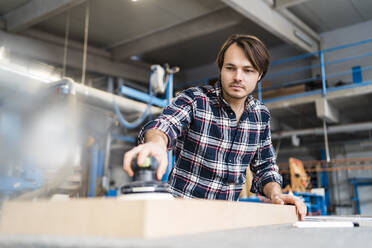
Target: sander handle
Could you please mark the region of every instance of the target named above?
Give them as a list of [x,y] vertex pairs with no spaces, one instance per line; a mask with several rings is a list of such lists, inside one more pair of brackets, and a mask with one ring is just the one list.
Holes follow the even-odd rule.
[[133,159],[131,165],[131,167],[134,173],[133,180],[134,181],[156,181],[156,171],[159,165],[157,159],[156,160],[153,156],[150,156],[146,157],[145,162],[141,164],[138,164],[137,159],[138,158]]

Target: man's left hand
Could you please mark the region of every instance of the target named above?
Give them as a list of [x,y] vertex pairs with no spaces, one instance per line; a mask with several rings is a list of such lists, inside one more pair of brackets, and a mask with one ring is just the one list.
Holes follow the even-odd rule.
[[299,216],[301,221],[304,220],[305,215],[306,217],[307,209],[303,201],[298,197],[293,195],[285,194],[276,194],[271,197],[271,202],[274,204],[280,204],[282,205],[286,204],[295,205],[296,207],[297,213]]

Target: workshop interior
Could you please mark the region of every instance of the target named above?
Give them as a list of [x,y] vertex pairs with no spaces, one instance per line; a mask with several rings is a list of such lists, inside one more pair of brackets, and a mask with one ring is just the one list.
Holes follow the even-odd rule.
[[[270,112],[271,135],[276,154],[279,171],[283,177],[283,193],[301,197],[307,208],[306,222],[352,222],[353,230],[360,225],[355,237],[360,240],[366,237],[372,222],[372,131],[372,0],[43,0],[0,0],[0,222],[6,213],[3,206],[14,201],[27,204],[68,202],[104,199],[121,201],[119,205],[135,214],[138,209],[143,207],[141,199],[147,199],[150,207],[153,199],[170,200],[167,180],[176,158],[169,151],[167,172],[160,181],[156,180],[155,172],[158,165],[156,159],[148,158],[146,165],[137,167],[134,161],[135,178],[129,177],[123,169],[123,155],[137,144],[138,133],[147,122],[156,118],[162,111],[181,91],[191,87],[216,83],[218,79],[217,54],[224,41],[232,34],[248,34],[258,36],[269,49],[271,61],[268,73],[259,83],[252,94],[266,105]],[[196,236],[194,243],[178,233],[184,242],[168,244],[173,240],[159,239],[154,243],[144,240],[135,241],[91,239],[85,247],[146,247],[167,245],[176,247],[213,246],[207,240],[221,235],[210,233],[206,236]],[[288,236],[296,236],[296,227],[281,230],[270,224],[266,229],[253,227],[225,236],[234,237],[235,244],[246,235],[252,238],[252,244],[258,245],[265,232],[271,233],[270,240],[281,240],[283,248]],[[61,242],[68,247],[80,247],[79,237],[64,243],[56,237],[47,242],[34,236],[23,239],[0,233],[0,247],[55,247]],[[239,206],[270,205],[264,196],[250,192],[252,175],[247,169],[246,184],[238,200]],[[320,240],[312,240],[309,233],[301,232],[306,247],[312,247],[323,239],[331,244],[331,235],[316,228]],[[353,235],[345,235],[344,244],[353,244]],[[14,227],[23,222],[21,217],[14,220]],[[181,204],[168,203],[176,209],[182,209]],[[134,219],[122,226],[136,226]],[[344,227],[336,225],[331,234]],[[135,202],[139,203],[135,211],[130,208]],[[108,209],[103,208],[96,213],[106,213]],[[128,198],[135,200],[125,206]],[[225,239],[220,245],[229,244]],[[161,208],[154,203],[153,209]],[[77,219],[81,213],[75,212]]]

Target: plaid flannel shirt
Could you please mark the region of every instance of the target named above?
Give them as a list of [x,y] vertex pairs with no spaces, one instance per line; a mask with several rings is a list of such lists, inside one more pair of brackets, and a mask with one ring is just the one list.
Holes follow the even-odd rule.
[[146,124],[139,133],[138,142],[143,144],[145,132],[151,129],[157,129],[163,131],[168,138],[168,149],[174,149],[176,160],[168,180],[173,194],[182,197],[231,200],[237,200],[245,182],[245,175],[248,164],[254,176],[251,188],[251,192],[263,194],[263,187],[270,182],[278,182],[281,186],[282,178],[278,171],[275,154],[271,140],[270,125],[270,114],[268,110],[261,102],[249,95],[246,101],[245,109],[238,123],[234,112],[227,102],[222,98],[221,85],[218,81],[215,86],[204,86],[190,88],[180,93],[172,103],[166,107],[158,118]]

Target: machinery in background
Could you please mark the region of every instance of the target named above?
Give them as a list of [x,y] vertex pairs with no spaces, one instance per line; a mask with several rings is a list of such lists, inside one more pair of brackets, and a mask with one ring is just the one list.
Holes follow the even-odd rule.
[[372,178],[370,177],[354,177],[350,179],[349,180],[349,181],[353,187],[353,196],[352,200],[355,205],[355,210],[356,214],[360,215],[362,214],[361,207],[361,202],[359,194],[359,187],[364,187],[368,186],[371,187],[372,185]]
[[[165,64],[164,67],[157,65],[152,65],[150,78],[148,94],[130,88],[124,85],[125,84],[124,80],[118,79],[122,86],[120,88],[120,93],[130,98],[143,102],[147,105],[146,110],[144,110],[142,115],[132,122],[127,121],[123,116],[114,101],[114,108],[117,118],[124,128],[129,129],[134,129],[139,127],[144,121],[147,117],[150,121],[152,119],[152,115],[150,111],[153,107],[153,106],[157,106],[163,108],[171,102],[173,98],[173,78],[175,73],[179,72],[179,67],[171,67],[167,64]],[[168,154],[168,166],[165,174],[162,179],[163,182],[166,182],[174,163],[174,158],[171,151]],[[120,186],[116,184],[116,189],[109,194],[114,196],[118,193],[117,190]],[[124,140],[132,137],[120,136],[119,138]],[[157,94],[163,96],[161,97],[154,96]]]
[[0,68],[0,156],[2,163],[0,170],[0,199],[16,198],[27,199],[48,197],[64,189],[70,193],[74,191],[78,194],[81,182],[78,174],[79,168],[79,148],[78,119],[76,101],[68,95],[60,93],[63,82],[58,82],[47,84],[20,74]]
[[[294,158],[290,158],[289,163],[290,185],[289,184],[283,189],[283,193],[292,194],[302,198],[307,208],[308,215],[327,215],[327,208],[324,193],[315,193],[311,190],[312,186],[310,179],[305,170],[302,161]],[[249,191],[251,183],[252,177],[251,173],[248,170],[247,175],[247,185],[244,189],[239,200],[239,201],[254,202],[270,202],[270,200],[263,196],[244,193]]]
[[294,158],[289,158],[290,185],[287,185],[283,190],[283,192],[290,193],[295,195],[303,199],[305,204],[307,208],[308,215],[327,215],[327,210],[324,193],[322,194],[316,194],[311,192],[312,186],[310,178],[306,172],[303,165],[302,161]]
[[311,183],[310,178],[305,171],[302,161],[294,158],[290,158],[289,161],[290,181],[290,185],[287,185],[285,189],[283,189],[283,192],[290,192],[288,191],[297,192],[310,192],[312,186]]
[[44,175],[42,170],[26,165],[20,165],[15,166],[3,165],[1,169],[0,176],[0,203],[2,199],[6,199],[12,195],[18,195],[23,192],[36,190],[42,187],[44,183]]
[[[133,143],[133,136],[122,136],[122,129],[118,128],[118,118],[113,114],[115,106],[130,121],[137,117],[137,113],[145,112],[148,101],[144,103],[138,102],[136,98],[137,94],[129,93],[134,100],[80,84],[68,79],[48,83],[44,81],[29,77],[25,74],[5,69],[0,67],[0,156],[2,163],[0,170],[0,203],[2,199],[23,197],[29,199],[50,197],[56,194],[65,194],[78,197],[85,196],[93,197],[104,194],[112,188],[113,181],[110,154],[112,145],[119,145],[118,141],[122,143]],[[155,86],[154,92],[146,95],[153,100],[160,99],[162,108],[169,103],[173,95],[173,75],[180,69],[167,66],[163,69],[157,66],[153,69],[159,72],[153,73]],[[159,114],[162,110],[152,104],[149,109],[149,114]],[[160,94],[165,91],[165,100],[149,95]],[[126,86],[119,90],[124,94],[128,94]],[[119,180],[121,184],[130,178]],[[108,83],[114,78],[108,78]],[[120,166],[121,173],[125,173]]]

